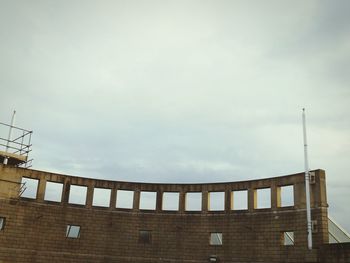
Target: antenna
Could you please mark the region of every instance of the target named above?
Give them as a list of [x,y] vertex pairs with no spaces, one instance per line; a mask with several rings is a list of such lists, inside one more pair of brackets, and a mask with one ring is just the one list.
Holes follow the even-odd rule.
[[308,242],[308,249],[311,250],[312,248],[312,226],[311,215],[310,194],[310,174],[308,161],[307,140],[306,127],[305,108],[303,108],[302,118],[303,122],[303,128],[304,148],[304,154],[305,174],[305,182],[306,200],[306,204],[307,222]]

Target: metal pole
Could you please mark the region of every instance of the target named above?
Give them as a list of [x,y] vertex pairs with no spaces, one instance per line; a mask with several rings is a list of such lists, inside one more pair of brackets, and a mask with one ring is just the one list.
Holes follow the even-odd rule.
[[306,127],[305,113],[305,109],[303,108],[302,118],[303,122],[303,128],[304,148],[304,154],[305,174],[305,181],[306,201],[307,222],[308,242],[308,249],[311,250],[312,248],[312,226],[311,215],[310,194],[310,176],[308,160],[307,142]]
[[[10,144],[12,132],[12,130],[13,126],[14,128],[15,118],[16,111],[14,111],[12,116],[11,123],[9,130],[7,144],[6,142],[6,147],[5,152],[9,152],[8,151]],[[8,162],[8,158],[6,156],[3,161],[3,163],[5,166]]]

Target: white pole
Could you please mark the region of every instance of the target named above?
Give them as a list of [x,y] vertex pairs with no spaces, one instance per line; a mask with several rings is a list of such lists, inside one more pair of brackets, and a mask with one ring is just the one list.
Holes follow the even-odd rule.
[[303,119],[303,128],[304,148],[304,154],[305,174],[305,181],[306,201],[307,222],[308,242],[308,249],[311,250],[312,248],[312,226],[311,215],[310,194],[310,176],[308,160],[307,144],[306,125],[305,114],[305,110],[303,107],[302,121]]
[[[15,117],[16,111],[14,111],[12,116],[10,128],[9,129],[8,138],[6,146],[5,152],[9,152],[8,151],[10,144],[11,137],[12,133],[12,128],[14,127],[15,121]],[[7,165],[6,164],[8,163],[8,159],[6,156],[3,161],[3,164]]]

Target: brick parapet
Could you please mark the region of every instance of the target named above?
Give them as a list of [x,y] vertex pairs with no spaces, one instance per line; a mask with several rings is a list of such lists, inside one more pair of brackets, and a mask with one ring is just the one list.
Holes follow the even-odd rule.
[[[238,182],[193,184],[158,184],[112,181],[77,177],[25,169],[0,166],[0,216],[6,217],[6,228],[0,232],[0,262],[45,262],[49,258],[54,262],[72,262],[207,262],[210,255],[215,255],[223,262],[317,262],[317,250],[307,251],[304,173],[265,179]],[[312,219],[317,220],[317,230],[313,235],[316,250],[328,241],[327,204],[324,170],[315,170],[315,184],[311,184],[312,205]],[[18,197],[22,177],[39,180],[36,200]],[[71,185],[87,186],[86,205],[68,204]],[[62,202],[45,201],[46,182],[63,183]],[[94,188],[111,189],[109,207],[102,209],[93,206]],[[140,191],[150,191],[157,192],[156,209],[148,211],[140,210]],[[162,211],[163,192],[179,192],[179,211]],[[232,191],[248,190],[248,210],[233,210]],[[134,192],[131,209],[116,208],[117,190],[130,190]],[[202,192],[201,211],[186,211],[186,195],[190,192]],[[294,185],[294,206],[281,207],[280,186]],[[271,188],[271,208],[257,209],[257,189]],[[224,211],[209,211],[210,192],[224,192]],[[66,227],[70,224],[82,226],[80,239],[73,240],[65,237]],[[281,234],[286,231],[294,231],[296,245],[288,247],[281,245]],[[138,230],[150,230],[152,234],[152,244],[140,244],[138,237]],[[223,246],[209,245],[209,237],[211,232],[223,233]],[[13,251],[26,251],[27,255],[19,256]],[[9,184],[15,185],[15,191],[8,191]],[[13,183],[6,182],[9,178]]]

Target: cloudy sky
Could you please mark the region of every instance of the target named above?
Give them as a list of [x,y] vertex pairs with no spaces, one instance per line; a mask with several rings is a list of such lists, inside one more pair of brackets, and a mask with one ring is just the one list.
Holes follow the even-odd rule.
[[247,180],[302,172],[304,168],[301,110],[304,106],[307,111],[310,169],[326,169],[330,214],[349,231],[349,208],[350,111],[350,1],[165,1],[43,1],[0,0],[0,122],[10,122],[12,111],[17,110],[16,125],[33,130],[33,168],[81,176],[117,180],[157,182],[213,182]]

